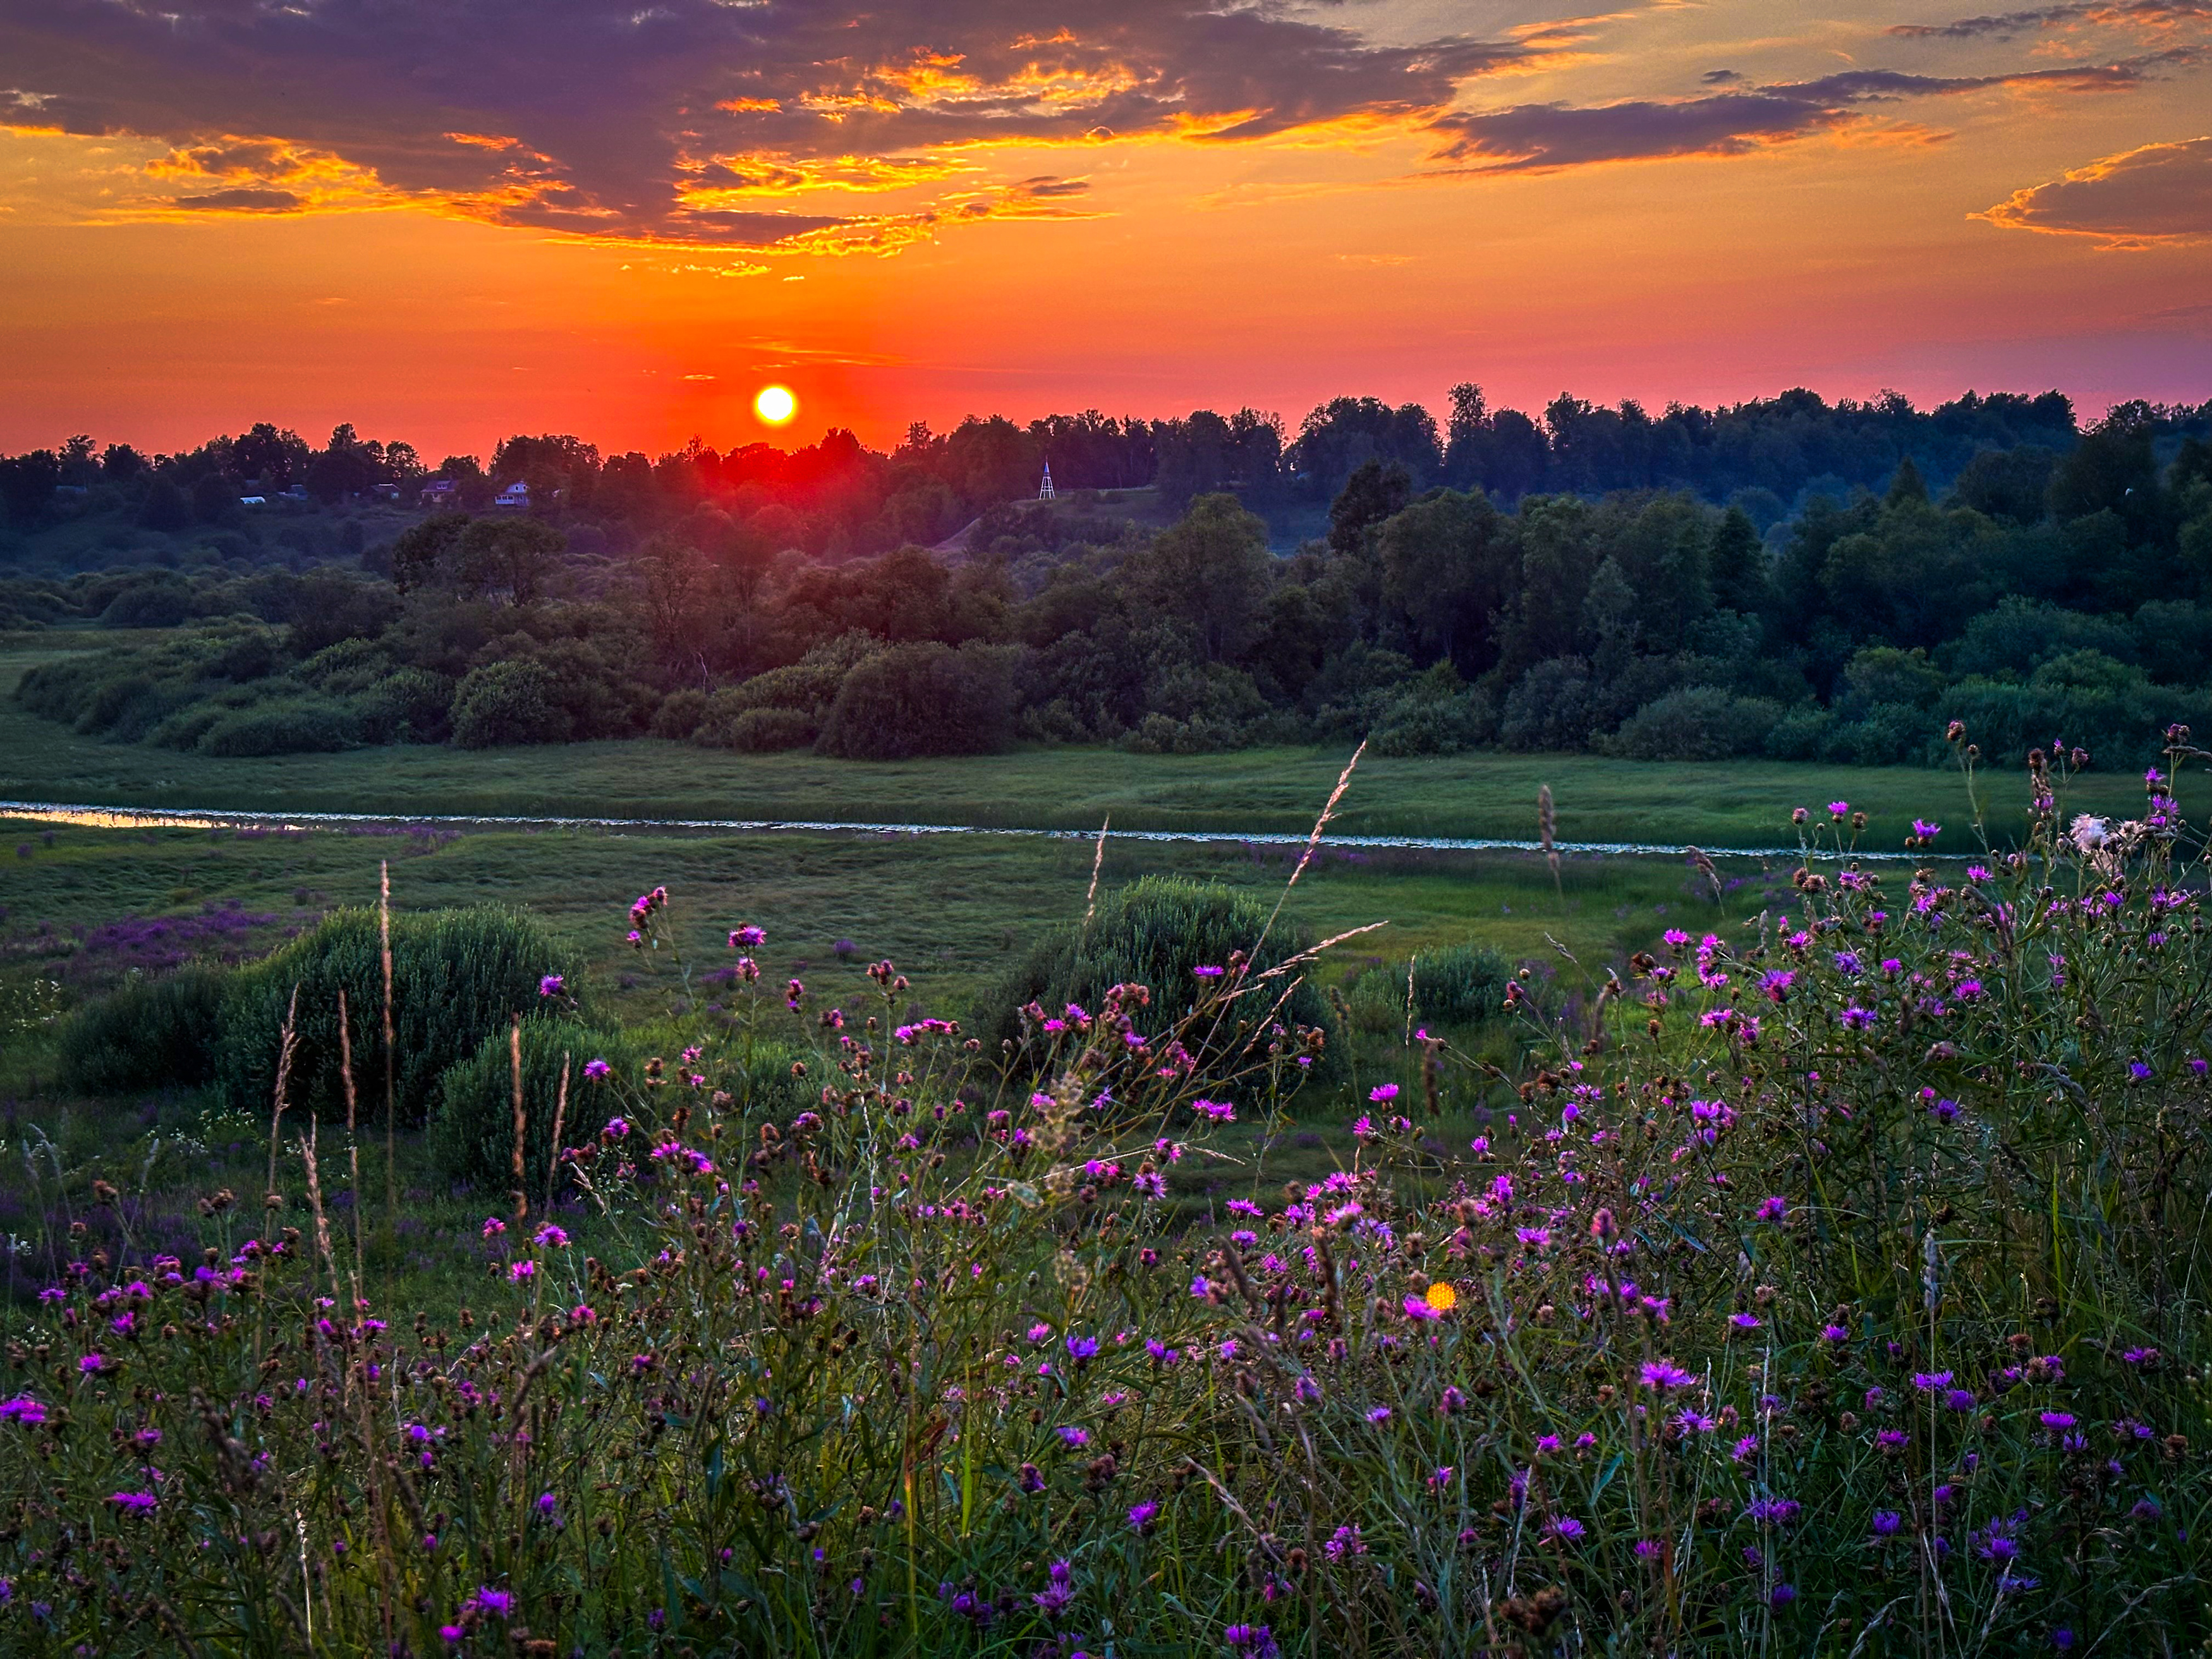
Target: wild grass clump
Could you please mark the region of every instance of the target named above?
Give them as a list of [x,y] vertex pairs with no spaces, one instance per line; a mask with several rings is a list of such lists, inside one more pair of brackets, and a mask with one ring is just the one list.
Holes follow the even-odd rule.
[[[1095,1008],[1116,985],[1140,984],[1147,988],[1149,1020],[1164,1027],[1178,1028],[1233,969],[1264,974],[1312,947],[1310,933],[1272,918],[1268,906],[1249,893],[1175,876],[1152,875],[1096,896],[1095,906],[1082,921],[1043,932],[1021,959],[978,1000],[977,1019],[982,1033],[997,1046],[1013,1042],[1033,1063],[1045,1065],[1076,1010]],[[1322,999],[1303,976],[1292,973],[1270,981],[1286,998],[1279,1017],[1297,1025],[1319,1026],[1326,1021]],[[1205,1051],[1211,1058],[1231,1034],[1213,1033]]]
[[[1387,1081],[1364,1091],[1346,1163],[1323,1180],[1271,1190],[1217,1138],[1224,1119],[1281,1128],[1317,1036],[1265,1013],[1298,969],[1224,970],[1176,1023],[1127,981],[1063,1018],[1038,1087],[948,1018],[909,1014],[914,987],[878,963],[878,1011],[855,1019],[789,981],[669,1055],[572,1081],[557,1166],[603,1243],[583,1256],[558,1214],[493,1202],[483,1292],[449,1324],[376,1304],[330,1198],[347,1160],[295,1145],[283,1213],[210,1206],[201,1255],[79,1255],[7,1343],[0,1632],[11,1652],[383,1652],[1277,1655],[2182,1652],[2207,1637],[2205,1250],[2212,1183],[2203,889],[2164,771],[2203,760],[2177,732],[2139,818],[2069,821],[2060,775],[2038,760],[2030,844],[1963,867],[1875,872],[1854,860],[1849,804],[1812,809],[1790,903],[1724,937],[1680,933],[1543,1018],[1514,989],[1532,1054],[1462,1159],[1438,1158],[1420,1090]],[[803,1110],[724,1086],[769,1042],[805,1042]],[[1171,1225],[1169,1182],[1205,1164],[1226,1200],[1218,1224]],[[665,894],[632,912],[642,944],[663,935]],[[1422,1072],[1460,1063],[1434,1038],[1415,1051]]]
[[98,1094],[160,1085],[196,1087],[211,1079],[227,975],[218,968],[191,965],[155,978],[132,973],[117,989],[76,1009],[61,1024],[58,1047],[64,1083],[74,1091]]
[[[385,1091],[381,946],[376,911],[362,908],[334,911],[310,933],[234,975],[225,993],[215,1076],[226,1102],[243,1110],[265,1109],[272,1097],[288,1018],[297,1042],[289,1074],[291,1103],[325,1115],[343,1115],[346,1095],[337,1011],[339,992],[345,994],[356,1087],[361,1099],[381,1102]],[[578,966],[532,917],[499,907],[476,907],[392,917],[395,1086],[402,1123],[420,1125],[447,1069],[469,1058],[520,1014],[573,1015],[586,1012],[573,994]]]

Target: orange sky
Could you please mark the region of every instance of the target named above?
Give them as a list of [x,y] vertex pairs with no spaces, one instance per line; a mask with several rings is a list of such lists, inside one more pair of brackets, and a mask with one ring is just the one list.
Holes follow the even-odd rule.
[[573,431],[614,451],[767,436],[748,410],[760,384],[781,380],[802,400],[787,443],[840,424],[888,445],[910,420],[1086,408],[1151,416],[1249,404],[1289,417],[1345,391],[1441,405],[1458,379],[1528,409],[1557,394],[1713,403],[1808,384],[1831,395],[2063,387],[2091,414],[2123,396],[2197,402],[2212,392],[2212,155],[2207,0],[2104,0],[1984,16],[1887,3],[1831,13],[1765,0],[1645,5],[1568,24],[1536,8],[1419,0],[1223,14],[1184,0],[951,0],[879,15],[794,3],[757,13],[672,0],[659,25],[576,0],[331,0],[299,15],[234,0],[196,0],[159,31],[103,0],[0,0],[0,449],[53,443],[76,429],[161,450],[270,418],[318,440],[339,421],[441,456],[521,429]]

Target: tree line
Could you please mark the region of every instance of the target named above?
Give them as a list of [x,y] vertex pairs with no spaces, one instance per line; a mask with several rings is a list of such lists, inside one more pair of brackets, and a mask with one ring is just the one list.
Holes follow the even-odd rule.
[[1429,754],[1486,745],[1676,759],[1748,756],[1875,763],[1917,758],[1946,716],[1966,719],[1993,757],[2065,737],[2114,765],[2174,720],[2212,732],[2212,443],[2123,409],[2057,450],[2037,443],[1977,452],[1940,490],[1908,457],[1873,491],[1822,493],[1764,532],[1748,509],[1676,489],[1494,496],[1481,488],[1423,487],[1403,462],[1370,455],[1353,466],[1328,507],[1327,531],[1286,557],[1270,553],[1267,524],[1232,491],[1207,491],[1161,531],[1041,504],[1000,506],[959,556],[911,545],[836,563],[787,548],[770,557],[695,509],[614,556],[536,516],[445,513],[415,520],[361,573],[113,571],[0,592],[0,604],[132,626],[198,623],[172,638],[45,666],[22,682],[26,706],[107,736],[238,755],[395,741],[532,744],[644,733],[753,751],[803,746],[855,757],[987,750],[1021,739],[1184,751],[1370,736],[1385,753]]
[[[459,507],[480,513],[507,484],[525,483],[538,511],[604,535],[615,548],[674,526],[770,555],[789,546],[834,559],[939,543],[992,507],[1034,497],[1047,463],[1061,491],[1152,490],[1170,514],[1206,494],[1228,492],[1262,515],[1326,506],[1367,462],[1402,470],[1411,490],[1477,490],[1502,505],[1534,495],[1663,489],[1741,505],[1762,531],[1813,493],[1880,488],[1903,460],[1945,485],[1984,453],[2033,447],[2064,453],[2081,440],[2075,409],[2063,393],[1966,395],[1923,411],[1898,394],[1831,403],[1804,389],[1712,410],[1673,404],[1655,416],[1631,399],[1609,408],[1562,393],[1537,415],[1491,405],[1478,385],[1453,386],[1442,425],[1423,405],[1345,396],[1315,407],[1292,430],[1280,416],[1249,409],[1153,421],[1085,411],[1019,423],[1001,416],[971,416],[942,434],[917,422],[888,453],[837,429],[795,451],[754,441],[720,450],[697,438],[678,452],[609,453],[571,434],[511,435],[483,459],[448,454],[434,466],[408,442],[367,438],[343,424],[319,447],[267,421],[171,455],[75,435],[58,447],[0,458],[0,515],[18,539],[69,516],[104,509],[155,532],[188,536],[198,526],[236,524],[241,495],[296,493],[332,508],[384,490],[412,500],[430,480],[447,482]],[[2126,404],[2108,416],[2170,438],[2212,425],[2210,402],[2197,409]]]

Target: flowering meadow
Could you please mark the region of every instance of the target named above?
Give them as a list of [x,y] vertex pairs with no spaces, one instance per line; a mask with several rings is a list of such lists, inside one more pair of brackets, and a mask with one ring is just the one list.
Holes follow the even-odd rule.
[[[1849,801],[1809,805],[1789,901],[1723,934],[1681,929],[1560,999],[1524,969],[1497,1013],[1521,1033],[1516,1072],[1409,1028],[1392,1077],[1346,1091],[1328,1052],[1345,1034],[1285,1012],[1325,946],[1261,967],[1260,939],[1176,988],[1120,983],[1091,1005],[1032,1003],[1003,1046],[906,1009],[926,989],[878,963],[880,1013],[857,1019],[755,968],[757,930],[729,920],[735,1020],[642,1060],[576,1054],[550,1132],[517,1121],[506,1146],[553,1147],[552,1211],[532,1170],[483,1203],[493,1266],[451,1320],[377,1303],[362,1261],[359,1152],[345,1123],[285,1124],[272,1204],[208,1194],[198,1254],[106,1244],[92,1229],[34,1304],[10,1312],[0,1408],[0,1649],[12,1654],[390,1654],[1850,1655],[2181,1652],[2206,1638],[2206,1266],[2212,960],[2192,836],[2171,780],[2205,760],[2177,727],[2133,819],[2070,815],[2066,750],[2037,750],[2024,780],[1990,781],[1955,730],[1970,817],[1992,788],[2030,796],[2032,833],[1969,863],[1866,859]],[[1344,1119],[1354,1155],[1323,1180],[1268,1185],[1228,1132]],[[1488,1103],[1472,1144],[1433,1150],[1443,1080],[1475,1080]],[[616,927],[653,963],[684,896],[653,889]],[[1172,1206],[1169,1175],[1206,1163],[1229,1196],[1206,1217]],[[792,1089],[756,1086],[764,1046],[787,1054]]]

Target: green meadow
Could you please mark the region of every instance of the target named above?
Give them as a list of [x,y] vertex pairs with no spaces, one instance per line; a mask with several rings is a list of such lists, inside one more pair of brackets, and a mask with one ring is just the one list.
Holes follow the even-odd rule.
[[[91,740],[17,710],[5,698],[23,671],[61,651],[106,645],[114,637],[78,631],[0,639],[0,798],[122,806],[258,811],[926,823],[1042,829],[1205,831],[1225,835],[1305,833],[1349,757],[1348,748],[1270,748],[1189,756],[1146,756],[1109,748],[1060,747],[902,763],[858,763],[803,754],[740,755],[647,738],[475,752],[432,745],[233,760]],[[1863,769],[1759,762],[1641,763],[1580,755],[1480,753],[1430,758],[1365,757],[1331,828],[1337,835],[1524,840],[1534,837],[1536,791],[1548,784],[1557,802],[1559,838],[1565,842],[1690,843],[1711,848],[1771,848],[1791,843],[1790,810],[1843,799],[1867,814],[1866,846],[1897,849],[1916,817],[1945,823],[1944,852],[1974,850],[1966,794],[1957,775],[1917,768]],[[2099,813],[2132,811],[2142,789],[2133,775],[2090,771],[2072,786],[2069,807]],[[2026,823],[2023,781],[1995,775],[1981,789],[1990,835],[2008,841]]]

